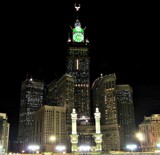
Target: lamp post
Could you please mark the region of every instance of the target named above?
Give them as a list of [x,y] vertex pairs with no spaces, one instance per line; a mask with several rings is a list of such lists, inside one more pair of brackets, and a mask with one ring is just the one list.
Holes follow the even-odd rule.
[[135,144],[129,144],[125,147],[133,153],[134,150],[137,149],[137,145]]
[[50,140],[52,143],[52,151],[55,152],[55,144],[56,138],[53,134],[53,136],[50,136]]
[[156,144],[157,150],[157,152],[160,152],[160,143],[158,143]]
[[79,149],[80,153],[85,154],[86,152],[86,155],[88,151],[89,153],[91,150],[91,146],[89,145],[83,145],[79,146]]
[[29,145],[28,148],[31,152],[32,150],[33,155],[35,152],[36,151],[37,151],[41,148],[37,145]]
[[62,145],[57,145],[56,148],[57,152],[60,153],[61,153],[65,154],[66,150],[66,146]]
[[142,133],[138,132],[136,135],[136,136],[140,143],[141,151],[142,149],[142,141],[144,141],[144,137]]

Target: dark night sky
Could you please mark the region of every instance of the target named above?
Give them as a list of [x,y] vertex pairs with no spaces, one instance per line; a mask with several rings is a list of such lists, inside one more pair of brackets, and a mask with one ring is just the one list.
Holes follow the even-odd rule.
[[[136,122],[138,125],[143,119],[144,115],[149,116],[154,113],[160,113],[160,80],[159,70],[160,62],[158,54],[159,50],[159,27],[158,4],[134,2],[115,2],[117,1],[103,3],[93,2],[90,0],[80,0],[81,6],[79,17],[82,27],[86,27],[85,33],[89,38],[91,46],[91,79],[93,80],[98,77],[101,73],[105,74],[116,73],[117,79],[117,84],[130,84],[133,88]],[[11,130],[10,136],[11,140],[16,139],[17,129],[18,115],[20,103],[20,91],[21,83],[25,78],[27,73],[32,74],[34,78],[39,78],[45,80],[47,84],[56,77],[62,76],[65,72],[66,43],[70,26],[73,26],[77,16],[74,7],[75,0],[70,1],[62,0],[63,1],[48,3],[50,2],[37,2],[6,3],[2,5],[1,22],[1,59],[0,63],[1,77],[1,87],[0,108],[0,112],[4,112],[8,114]]]

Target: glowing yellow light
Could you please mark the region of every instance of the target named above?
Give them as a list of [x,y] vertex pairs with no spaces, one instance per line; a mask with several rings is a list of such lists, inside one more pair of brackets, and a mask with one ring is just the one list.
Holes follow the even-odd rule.
[[136,136],[138,139],[138,140],[143,141],[144,140],[143,135],[142,133],[137,133]]
[[79,60],[77,58],[76,63],[76,67],[78,71],[79,68]]

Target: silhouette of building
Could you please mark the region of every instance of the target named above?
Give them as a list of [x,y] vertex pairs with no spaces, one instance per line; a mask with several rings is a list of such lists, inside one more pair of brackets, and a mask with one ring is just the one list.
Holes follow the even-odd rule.
[[10,124],[8,122],[8,118],[6,113],[0,113],[0,154],[3,154],[8,153],[9,136]]

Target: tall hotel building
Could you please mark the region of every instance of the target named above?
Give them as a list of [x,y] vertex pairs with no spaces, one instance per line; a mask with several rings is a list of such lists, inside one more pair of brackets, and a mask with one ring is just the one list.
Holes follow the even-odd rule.
[[132,95],[132,88],[128,85],[116,85],[116,75],[114,74],[110,74],[108,75],[102,76],[102,75],[94,81],[92,87],[93,103],[93,107],[98,107],[101,113],[101,125],[103,137],[103,147],[107,150],[116,150],[125,149],[126,144],[128,143],[132,143],[134,138],[132,136],[135,131],[135,124],[134,111]]
[[101,112],[101,126],[103,137],[103,149],[108,150],[120,150],[121,139],[120,136],[120,128],[118,122],[118,117],[116,99],[115,89],[116,83],[116,76],[115,74],[111,74],[109,75],[102,76],[104,75],[102,75],[93,82],[92,87],[93,106],[94,108],[97,107],[98,107],[100,112]]
[[77,19],[74,25],[74,28],[72,28],[72,35],[71,39],[69,36],[68,40],[68,44],[67,63],[67,73],[73,76],[74,80],[74,108],[75,108],[78,115],[78,123],[80,124],[84,124],[88,123],[86,120],[90,119],[90,66],[89,47],[89,43],[87,39],[85,39],[84,34],[84,30],[81,26],[79,19]]
[[121,133],[122,137],[123,147],[130,143],[134,143],[135,123],[134,105],[133,104],[133,90],[131,86],[127,84],[123,85],[116,85],[116,100],[118,116],[118,122],[121,128]]
[[[32,143],[34,143],[40,145],[41,151],[47,151],[45,152],[54,151],[55,151],[55,146],[58,145],[64,145],[68,148],[70,148],[71,147],[69,135],[71,134],[71,113],[73,108],[74,100],[74,79],[71,75],[67,74],[64,74],[60,79],[51,81],[47,86],[47,94],[44,102],[44,106],[37,111],[34,115],[34,121],[32,137]],[[55,140],[53,142],[50,138],[55,136]],[[54,146],[54,150],[53,149]]]
[[20,107],[19,122],[18,139],[18,141],[20,145],[20,149],[22,152],[22,149],[26,149],[30,140],[31,131],[33,126],[33,118],[35,111],[42,107],[44,98],[45,85],[44,82],[30,78],[31,79],[26,79],[26,80],[22,82],[21,89],[21,100]]
[[0,113],[0,154],[7,154],[8,152],[9,137],[9,133],[10,125],[8,122],[8,119],[7,114],[3,113]]
[[52,106],[44,105],[42,108],[35,112],[34,118],[34,122],[32,135],[32,139],[31,143],[33,144],[37,144],[40,146],[40,150],[42,151],[49,152],[55,152],[56,150],[56,146],[59,145],[65,145],[66,147],[66,135],[67,137],[66,128],[66,110],[64,107],[56,106]]

